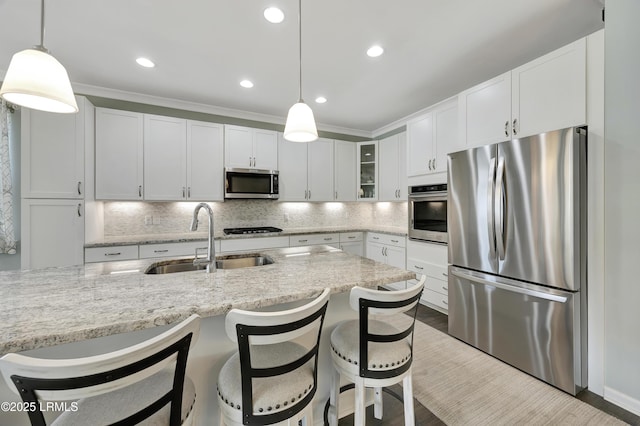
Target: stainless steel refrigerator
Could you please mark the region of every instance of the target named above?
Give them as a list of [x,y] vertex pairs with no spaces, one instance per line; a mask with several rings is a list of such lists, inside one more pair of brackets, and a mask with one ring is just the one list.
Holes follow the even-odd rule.
[[449,154],[448,158],[449,302],[449,333],[454,336],[522,370],[574,395],[587,385],[586,336],[586,128],[570,128]]

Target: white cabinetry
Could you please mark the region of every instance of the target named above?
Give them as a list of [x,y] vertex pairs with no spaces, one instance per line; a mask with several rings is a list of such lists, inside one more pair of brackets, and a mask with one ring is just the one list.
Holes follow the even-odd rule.
[[[366,257],[379,262],[404,269],[406,261],[406,251],[405,246],[406,238],[392,235],[368,232],[367,234]],[[388,284],[385,286],[394,289],[402,289],[406,288],[406,282],[400,282]]]
[[344,233],[340,233],[339,238],[340,243],[339,246],[340,249],[346,252],[360,256],[364,256],[363,237],[363,232],[346,232]]
[[407,199],[407,168],[406,133],[403,132],[383,139],[378,142],[379,154],[379,194],[378,201],[402,201]]
[[357,186],[356,175],[356,143],[338,140],[334,140],[334,201],[346,202],[356,200],[356,190]]
[[280,201],[330,201],[334,200],[333,181],[333,140],[320,138],[310,143],[298,143],[285,140],[283,136],[279,134],[278,160],[279,168]]
[[[448,313],[448,284],[447,261],[447,246],[423,242],[409,241],[407,244],[407,261],[406,268],[411,271],[415,272],[418,276],[425,275],[427,276],[423,293],[421,298],[421,302],[435,309],[444,313]],[[418,282],[413,280],[408,282],[409,287]]]
[[[145,244],[139,246],[139,259],[162,257],[195,256],[196,249],[198,249],[200,255],[206,252],[208,245],[208,241],[194,241],[190,242],[170,243]],[[214,241],[214,247],[217,253],[220,251],[220,241]]]
[[144,200],[182,200],[186,198],[186,123],[184,119],[146,114],[144,118],[144,155]]
[[21,228],[22,239],[21,256],[21,269],[32,269],[78,265],[83,263],[84,221],[84,204],[83,200],[59,199],[22,199]]
[[443,102],[421,116],[410,121],[407,125],[407,176],[415,176],[446,172],[447,166],[447,154],[457,150],[461,147],[458,137],[458,120],[457,99]]
[[358,181],[358,200],[369,201],[377,201],[378,197],[377,192],[378,170],[378,141],[370,142],[357,142],[357,168],[356,173]]
[[187,120],[187,159],[186,167],[187,173],[186,182],[187,190],[186,199],[196,201],[222,201],[224,197],[224,153],[223,124]]
[[96,199],[105,200],[142,200],[144,192],[143,181],[143,114],[133,112],[100,108],[96,108]]
[[274,131],[231,125],[225,125],[224,150],[225,148],[225,167],[230,168],[252,168],[259,169],[278,170],[278,157],[277,150],[278,142],[277,133]]
[[586,39],[583,38],[515,69],[465,91],[459,95],[460,139],[469,147],[504,141],[512,138],[523,137],[547,131],[579,125],[586,124]]
[[77,114],[59,114],[40,111],[27,108],[22,109],[21,120],[22,155],[21,166],[21,198],[50,198],[83,199],[85,188],[85,160],[84,155],[85,133],[85,113],[87,106],[92,107],[84,97],[77,96],[76,101],[80,110]]
[[127,245],[125,246],[93,247],[89,248],[85,248],[85,263],[106,262],[111,261],[132,260],[136,260],[139,256],[138,245]]
[[289,243],[291,247],[303,246],[318,245],[329,245],[336,248],[339,248],[339,239],[340,237],[338,233],[324,233],[322,234],[314,234],[294,235],[290,236],[290,241]]
[[274,237],[266,237],[244,238],[224,240],[220,240],[220,246],[221,252],[230,252],[252,250],[289,247],[289,236],[276,236]]

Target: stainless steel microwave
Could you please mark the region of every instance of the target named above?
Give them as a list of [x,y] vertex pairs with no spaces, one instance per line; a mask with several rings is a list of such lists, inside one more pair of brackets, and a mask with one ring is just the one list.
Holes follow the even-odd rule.
[[247,169],[240,168],[225,168],[225,199],[279,199],[279,172],[275,170]]
[[428,241],[446,244],[448,241],[447,218],[447,184],[440,184],[438,185],[431,185],[413,186],[409,188],[408,201],[409,199],[409,214],[408,235],[410,239]]

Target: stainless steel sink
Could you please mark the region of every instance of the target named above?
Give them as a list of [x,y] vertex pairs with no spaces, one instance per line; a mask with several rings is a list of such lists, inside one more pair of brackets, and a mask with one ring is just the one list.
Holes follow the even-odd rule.
[[[274,263],[271,257],[255,253],[243,254],[220,256],[216,257],[216,265],[217,269],[231,269],[260,266],[268,265]],[[194,258],[186,258],[184,259],[176,259],[156,262],[152,264],[145,270],[145,274],[161,274],[206,270],[206,264],[193,265]]]

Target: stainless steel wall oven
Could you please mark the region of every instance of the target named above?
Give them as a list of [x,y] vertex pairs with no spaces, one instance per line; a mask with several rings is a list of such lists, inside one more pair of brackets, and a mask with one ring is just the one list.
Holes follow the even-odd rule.
[[408,211],[409,215],[408,234],[410,239],[428,241],[445,244],[448,242],[447,225],[447,184],[440,184],[436,185],[431,185],[411,186],[409,189],[409,207]]

